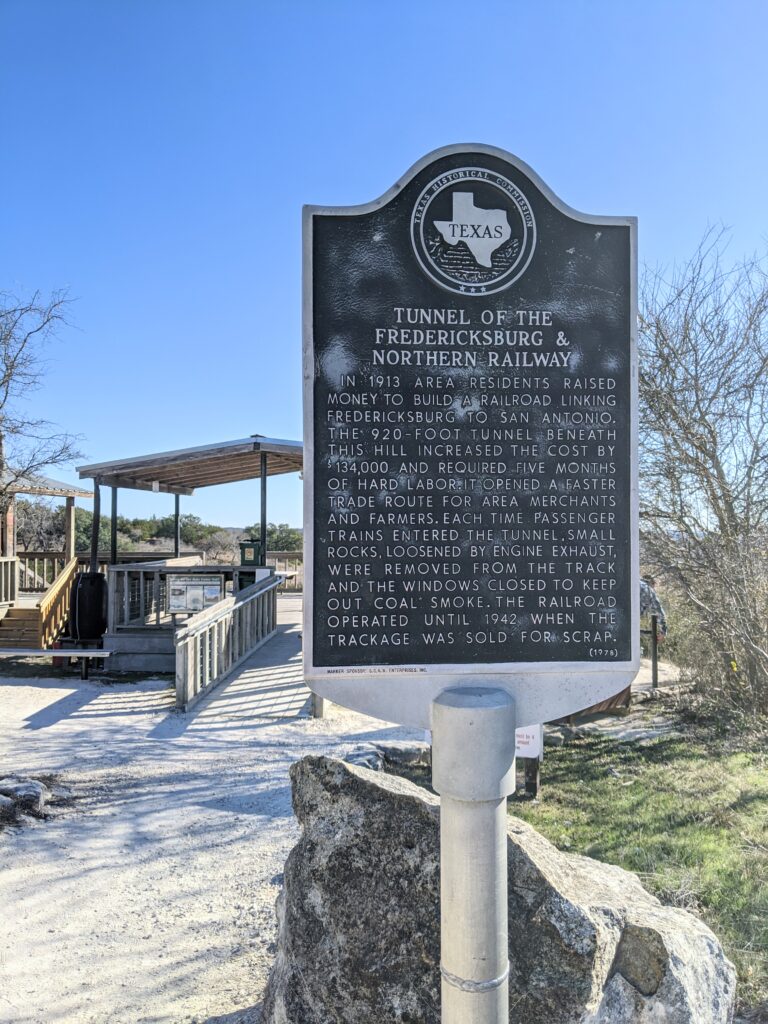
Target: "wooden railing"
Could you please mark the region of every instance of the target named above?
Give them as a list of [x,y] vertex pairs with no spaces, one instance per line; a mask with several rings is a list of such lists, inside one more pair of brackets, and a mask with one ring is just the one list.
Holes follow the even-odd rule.
[[65,566],[63,570],[40,602],[39,609],[39,648],[47,648],[51,646],[64,626],[69,616],[71,586],[78,569],[78,560],[75,556]]
[[[67,563],[64,553],[47,551],[30,551],[18,552],[18,591],[23,592],[44,592],[55,582]],[[117,556],[117,563],[138,563],[167,561],[172,558],[172,552],[150,551],[119,552]],[[99,552],[97,571],[106,574],[110,563],[110,553]],[[77,557],[80,571],[88,571],[90,566],[90,554],[80,553]],[[201,551],[185,552],[184,557],[204,561],[205,557]]]
[[[115,565],[154,562],[176,562],[172,552],[149,549],[118,552]],[[98,555],[99,571],[105,573],[112,563],[109,552],[100,551]],[[205,562],[205,553],[198,550],[187,550],[181,557],[186,560],[194,558],[196,564]],[[90,563],[90,554],[80,552],[78,557],[81,570],[88,571]]]
[[204,694],[212,689],[243,660],[272,636],[276,628],[276,592],[282,580],[278,575],[262,580],[190,618],[185,626],[175,633],[176,665],[176,706],[185,711]]
[[[102,554],[98,556],[97,562],[96,571],[101,573],[107,575],[110,563],[109,557]],[[78,562],[78,572],[89,572],[91,561],[89,555],[81,554],[77,556]]]
[[0,605],[8,605],[15,602],[17,594],[17,558],[10,556],[8,557],[0,557]]
[[[175,575],[189,574],[191,569],[202,568],[197,555],[158,562],[146,562],[110,566],[108,576],[108,632],[112,633],[125,628],[137,629],[146,628],[156,629],[160,627],[173,628],[174,620],[167,612],[167,581]],[[205,575],[220,575],[218,566],[205,566]]]
[[276,573],[284,576],[284,582],[281,588],[281,592],[303,592],[304,573],[303,558],[303,551],[267,551],[266,564],[274,568]]
[[24,551],[18,553],[18,588],[20,592],[44,592],[55,582],[68,563],[63,552],[44,552]]

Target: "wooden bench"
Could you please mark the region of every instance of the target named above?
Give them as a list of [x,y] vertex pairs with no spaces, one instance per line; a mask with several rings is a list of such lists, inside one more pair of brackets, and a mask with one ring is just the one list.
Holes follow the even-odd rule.
[[88,679],[89,659],[97,658],[102,659],[108,658],[112,652],[99,649],[59,648],[47,649],[12,648],[0,648],[0,657],[28,657],[35,658],[44,657],[72,659],[76,658],[80,660],[81,679]]

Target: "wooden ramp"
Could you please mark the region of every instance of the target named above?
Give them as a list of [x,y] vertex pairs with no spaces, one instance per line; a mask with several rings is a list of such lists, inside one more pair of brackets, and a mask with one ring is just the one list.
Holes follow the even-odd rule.
[[306,717],[311,714],[311,694],[304,681],[301,645],[301,597],[278,597],[278,626],[275,635],[248,658],[212,691],[202,697],[192,713],[195,717],[195,729],[204,726],[207,718],[231,721],[233,727],[245,719],[262,718],[273,720]]

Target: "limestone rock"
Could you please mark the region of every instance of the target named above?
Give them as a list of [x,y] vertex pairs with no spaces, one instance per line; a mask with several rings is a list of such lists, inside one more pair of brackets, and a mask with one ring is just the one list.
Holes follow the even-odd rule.
[[384,767],[384,756],[381,752],[371,745],[367,745],[348,752],[344,760],[348,763],[374,771],[382,771]]
[[[264,1024],[439,1024],[439,823],[437,799],[407,781],[327,758],[307,757],[292,767],[293,803],[304,833],[286,861],[284,889],[278,901],[279,948],[264,1001]],[[680,909],[665,907],[643,889],[635,875],[584,857],[562,854],[521,820],[509,819],[510,1002],[516,1022],[546,1024],[729,1024],[733,1013],[736,975],[713,933],[695,917]]]
[[47,786],[41,782],[32,779],[19,777],[0,778],[0,795],[11,799],[17,805],[20,810],[37,815],[42,814],[46,802],[51,794]]
[[385,742],[374,742],[374,747],[380,751],[386,763],[392,765],[415,766],[429,766],[431,762],[431,748],[429,744],[424,742],[419,743],[411,741],[398,741],[392,740]]
[[303,827],[303,836],[286,861],[283,892],[278,901],[279,940],[276,962],[268,984],[264,1014],[265,1024],[385,1024],[396,1021],[423,1024],[439,1021],[439,949],[437,811],[418,788],[398,778],[326,758],[306,758],[291,767],[294,811]]
[[0,795],[0,822],[12,822],[17,820],[18,814],[18,807],[14,800],[4,795]]
[[349,752],[344,757],[345,762],[376,771],[382,771],[386,768],[413,767],[429,767],[431,763],[431,748],[429,744],[409,741],[396,741],[380,742],[364,743]]

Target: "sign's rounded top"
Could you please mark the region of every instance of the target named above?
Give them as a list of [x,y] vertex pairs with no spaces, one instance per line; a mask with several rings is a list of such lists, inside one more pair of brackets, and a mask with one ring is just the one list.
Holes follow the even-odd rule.
[[395,184],[379,197],[366,203],[342,207],[307,204],[304,208],[307,215],[327,213],[365,214],[387,204],[426,168],[457,156],[491,157],[494,161],[501,161],[525,175],[546,199],[564,215],[587,224],[637,225],[637,218],[632,216],[604,216],[588,214],[577,210],[565,203],[527,163],[512,153],[501,148],[481,143],[459,143],[437,148],[416,161]]

